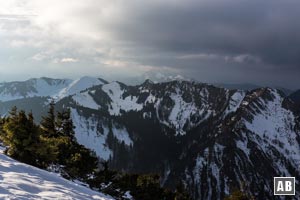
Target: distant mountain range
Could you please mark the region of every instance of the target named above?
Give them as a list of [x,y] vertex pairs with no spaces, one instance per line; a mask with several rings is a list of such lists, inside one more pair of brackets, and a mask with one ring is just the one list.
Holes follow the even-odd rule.
[[44,97],[49,96],[58,99],[74,94],[92,86],[107,83],[104,79],[88,77],[83,77],[77,80],[63,79],[54,79],[43,77],[41,78],[36,78],[30,79],[26,81],[22,81],[8,82],[0,83],[0,101],[4,101],[2,102],[13,100],[34,97]]
[[[221,84],[223,83],[219,84],[217,83],[213,85],[217,86],[222,87],[229,89],[236,89],[250,91],[254,89],[261,88],[262,86],[251,84],[243,83],[245,84]],[[282,87],[275,87],[273,88],[283,91],[285,95],[289,95],[293,93],[294,92],[293,90]]]
[[[134,77],[120,78],[120,81],[128,85],[138,85],[143,83],[147,79],[151,80],[155,83],[168,82],[176,80],[182,80],[198,82],[200,81],[198,81],[188,77],[174,73],[160,72],[159,70],[158,72],[154,71],[150,71],[140,75],[142,76]],[[216,86],[221,87],[232,90],[245,90],[249,91],[255,89],[263,87],[264,86],[254,84],[246,83],[237,83],[233,84],[227,83],[221,83],[215,82],[217,83],[209,83]],[[295,91],[292,90],[284,87],[278,86],[272,86],[272,88],[278,89],[285,93],[287,95],[289,95]]]
[[[147,80],[140,84],[131,86],[118,82],[109,82],[102,79],[88,77],[84,77],[75,81],[45,78],[33,79],[22,82],[12,82],[0,84],[0,115],[6,115],[11,107],[15,105],[19,108],[31,111],[37,116],[37,120],[47,111],[50,100],[55,98],[56,104],[56,109],[70,108],[78,142],[95,151],[99,158],[109,161],[111,167],[130,172],[159,173],[162,177],[161,184],[174,189],[177,183],[183,181],[194,199],[221,199],[228,195],[235,187],[260,199],[277,199],[273,195],[273,176],[293,176],[300,181],[300,132],[299,91],[288,96],[278,89],[268,88],[244,89],[230,89],[185,79],[181,77],[174,77],[162,82]],[[296,190],[296,198],[300,198],[300,191]],[[299,188],[298,180],[295,186]]]

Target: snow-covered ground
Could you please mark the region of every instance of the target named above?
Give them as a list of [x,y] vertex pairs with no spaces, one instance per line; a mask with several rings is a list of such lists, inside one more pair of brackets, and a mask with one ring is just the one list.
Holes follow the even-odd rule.
[[101,106],[96,103],[93,98],[88,92],[88,91],[84,92],[77,93],[72,97],[75,102],[79,105],[84,107],[94,109],[96,110],[100,108]]
[[230,98],[229,104],[225,112],[225,115],[229,114],[227,113],[235,112],[239,107],[242,102],[242,101],[246,95],[245,91],[238,90],[238,91],[233,94]]
[[106,143],[107,136],[109,131],[108,127],[103,127],[103,131],[102,133],[98,131],[97,127],[98,127],[100,122],[95,118],[92,117],[86,118],[78,113],[77,110],[72,108],[71,110],[71,114],[73,122],[75,126],[75,136],[77,140],[77,142],[94,151],[95,151],[96,155],[102,159],[104,160],[108,160],[113,154],[113,152],[111,151]]
[[[104,160],[109,160],[110,157],[113,156],[113,152],[108,146],[106,142],[109,131],[109,127],[108,127],[96,118],[92,116],[87,118],[80,115],[76,109],[71,108],[71,115],[73,122],[75,126],[75,136],[78,142],[88,148],[94,151],[98,157]],[[133,145],[133,142],[129,135],[129,134],[125,127],[116,127],[114,123],[111,130],[113,134],[120,143],[124,142],[124,144],[128,146]],[[101,130],[96,127],[102,127],[102,130]]]
[[64,97],[78,93],[83,90],[84,90],[93,86],[100,85],[104,84],[104,82],[97,78],[85,76],[74,81],[67,87],[61,90],[58,94],[54,95],[53,96],[57,99],[61,99]]
[[125,91],[123,90],[118,82],[113,82],[109,84],[107,84],[102,86],[102,90],[107,93],[111,100],[111,107],[109,111],[111,115],[116,115],[116,116],[120,115],[120,111],[123,110],[127,112],[130,111],[134,110],[137,111],[141,110],[143,108],[143,104],[138,104],[137,101],[137,97],[135,96],[128,96],[125,98],[123,98],[123,95]]
[[[263,151],[267,153],[271,153],[270,149],[275,149],[279,152],[286,158],[290,160],[292,165],[296,168],[299,167],[300,161],[300,146],[297,140],[297,136],[295,120],[296,117],[291,111],[287,110],[281,106],[283,102],[284,98],[275,90],[271,90],[270,92],[274,97],[273,101],[266,102],[260,97],[260,104],[263,105],[264,109],[260,109],[260,111],[253,116],[253,120],[251,122],[244,120],[247,129],[255,133],[255,137],[253,136],[253,140],[258,144]],[[284,171],[286,176],[290,176],[288,170],[283,169],[280,171]],[[247,152],[250,150],[245,149],[245,145],[244,144],[242,150]],[[280,167],[282,167],[280,163]]]
[[15,199],[19,200],[36,199],[43,199],[76,200],[90,200],[94,199],[101,200],[113,200],[113,198],[100,193],[62,178],[59,175],[42,170],[19,162],[8,157],[4,155],[1,147],[0,154],[0,199]]

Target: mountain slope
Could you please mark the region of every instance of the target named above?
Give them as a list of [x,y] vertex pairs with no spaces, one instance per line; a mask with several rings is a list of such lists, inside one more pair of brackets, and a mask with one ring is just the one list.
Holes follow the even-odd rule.
[[[35,115],[37,123],[41,120],[41,116],[46,114],[47,112],[48,105],[52,99],[58,101],[65,97],[78,93],[81,91],[91,87],[108,83],[108,82],[100,78],[89,77],[85,76],[73,81],[68,79],[53,79],[44,77],[36,79],[30,79],[26,81],[12,82],[4,83],[0,83],[0,116],[4,116],[7,115],[12,107],[15,106],[28,112],[32,111]],[[83,97],[82,100],[86,100]]]
[[[231,112],[230,108],[234,110],[234,104],[238,104],[243,95],[243,91],[230,91],[226,89],[215,87],[211,85],[185,81],[175,81],[155,84],[150,81],[147,81],[141,85],[135,86],[127,86],[118,82],[114,82],[100,86],[91,88],[72,97],[72,101],[78,106],[88,108],[101,110],[109,116],[123,116],[131,112],[137,112],[141,117],[154,119],[155,118],[161,123],[173,129],[175,129],[177,134],[183,134],[203,121],[214,116],[221,115],[224,110],[228,108],[227,112]],[[230,100],[231,105],[227,106]],[[147,113],[146,110],[152,110]],[[86,102],[82,101],[84,100],[89,100]]]
[[[84,104],[78,104],[74,108],[81,117],[93,115],[94,119],[89,122],[85,129],[89,127],[102,127],[106,131],[93,135],[97,138],[101,138],[103,148],[109,151],[112,165],[117,168],[145,172],[158,171],[163,175],[163,184],[173,187],[175,181],[184,180],[195,199],[221,199],[230,193],[232,188],[246,187],[245,191],[259,198],[273,199],[273,176],[292,176],[299,177],[300,145],[299,117],[293,109],[293,104],[280,91],[268,88],[261,88],[247,92],[219,88],[205,84],[182,81],[155,84],[147,80],[144,84],[132,87],[117,82],[110,84],[92,88],[86,92],[97,106],[97,111]],[[124,130],[122,135],[128,135],[132,142],[133,146],[127,145],[116,139],[114,145],[108,144],[108,132],[112,131],[113,135],[118,131],[111,129],[110,124]],[[101,157],[105,151],[97,155]],[[98,123],[91,126],[91,122]],[[77,125],[82,126],[82,121]],[[119,149],[123,149],[121,155]],[[296,194],[299,196],[299,190]]]
[[289,98],[294,102],[297,109],[298,113],[300,113],[300,90],[298,90],[293,93],[289,95]]
[[108,82],[102,79],[91,77],[85,76],[75,80],[68,85],[68,87],[62,89],[55,97],[59,99],[60,99],[67,96],[75,94],[81,91],[94,86],[98,85],[107,84]]
[[112,198],[103,194],[64,179],[55,174],[21,163],[10,158],[4,155],[1,149],[0,156],[0,199],[62,199],[76,199],[89,200],[93,199],[104,200],[112,200]]
[[[230,188],[243,188],[244,191],[259,199],[277,199],[273,195],[273,177],[280,176],[293,176],[299,179],[300,175],[299,167],[300,157],[300,140],[299,122],[293,112],[284,106],[285,98],[276,90],[265,88],[261,88],[248,93],[235,113],[230,115],[211,131],[212,135],[207,140],[212,144],[203,144],[197,148],[197,157],[192,167],[185,170],[186,180],[192,187],[191,191],[197,199],[223,198],[230,192]],[[296,191],[296,196],[299,197],[299,191]],[[296,181],[296,185],[300,184]]]
[[44,78],[34,79],[30,79],[26,81],[10,82],[4,83],[0,83],[0,101],[7,101],[25,98],[31,97],[42,96],[51,96],[56,94],[69,85],[72,81],[67,79],[53,79],[42,77]]
[[40,78],[35,78],[24,81],[8,82],[0,83],[0,101],[5,102],[20,99],[34,97],[51,97],[56,99],[60,99],[66,96],[71,95],[91,87],[97,85],[108,83],[108,82],[104,80],[99,78],[89,77],[86,76],[74,81],[67,79],[53,79],[44,77]]
[[[99,84],[57,100],[56,109],[70,107],[75,129],[76,137],[78,142],[95,151],[99,158],[110,162],[110,167],[120,170],[137,173],[159,173],[162,178],[160,183],[174,190],[178,182],[183,181],[194,199],[222,199],[231,193],[233,188],[237,188],[259,199],[277,199],[273,195],[273,176],[293,176],[300,180],[300,172],[298,168],[300,160],[300,130],[299,109],[297,104],[279,90],[268,88],[260,88],[250,91],[225,89],[202,83],[179,80],[169,82],[157,83],[147,80],[143,84],[135,86],[129,86],[119,82],[115,82]],[[31,98],[22,100],[18,104],[24,106],[30,102]],[[300,191],[296,190],[296,197],[300,197]],[[48,107],[41,107],[39,112],[44,111]],[[300,182],[296,182],[297,188]]]

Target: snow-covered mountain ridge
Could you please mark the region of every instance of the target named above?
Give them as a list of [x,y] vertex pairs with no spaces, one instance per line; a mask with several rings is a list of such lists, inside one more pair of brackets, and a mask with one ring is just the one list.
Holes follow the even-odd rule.
[[[68,105],[78,110],[78,114],[83,117],[91,114],[98,119],[98,123],[105,129],[110,130],[108,120],[113,124],[119,124],[115,127],[122,127],[123,133],[129,136],[133,146],[122,145],[117,147],[108,143],[106,147],[111,150],[110,158],[116,167],[145,171],[151,169],[160,168],[166,185],[171,185],[179,177],[186,182],[191,193],[195,199],[221,199],[230,193],[232,187],[240,188],[245,186],[247,191],[257,197],[262,196],[266,199],[273,199],[273,176],[300,176],[299,166],[300,144],[299,117],[296,110],[292,109],[294,104],[278,90],[269,88],[261,88],[251,91],[231,90],[215,87],[211,85],[187,81],[175,81],[163,83],[155,83],[147,81],[139,86],[129,86],[116,82],[91,88],[81,93],[83,96],[88,94],[93,103],[89,103],[72,98]],[[151,167],[140,167],[140,162],[146,162],[147,159],[152,161]],[[119,154],[119,148],[128,157],[122,164],[118,160],[124,156]],[[108,136],[100,132],[96,137],[108,141]],[[122,144],[121,140],[115,139],[116,144]],[[157,144],[155,149],[151,148],[152,144]],[[251,182],[265,187],[252,185]],[[90,106],[88,105],[97,105],[96,109]],[[138,147],[142,141],[143,147]],[[298,196],[300,191],[296,191]]]
[[[231,192],[233,188],[241,188],[258,199],[274,199],[272,188],[274,176],[294,176],[300,181],[299,161],[300,151],[300,116],[298,104],[278,90],[270,88],[259,88],[251,91],[231,90],[193,81],[179,80],[157,83],[147,80],[142,84],[134,86],[129,86],[119,82],[112,82],[92,83],[90,87],[82,87],[74,92],[66,93],[58,98],[56,106],[58,110],[67,107],[71,108],[75,131],[78,142],[95,151],[100,158],[110,162],[111,167],[130,172],[155,172],[161,174],[163,184],[174,189],[177,182],[183,180],[194,199],[222,199]],[[0,110],[15,104],[19,107],[29,109],[34,107],[39,112],[47,110],[46,99],[27,98],[14,101],[0,103]],[[296,190],[296,197],[300,197],[300,191]],[[31,101],[39,102],[32,105]],[[296,182],[297,188],[300,182]]]
[[[154,118],[154,116],[150,116],[151,112],[142,112],[145,108],[150,107],[155,110],[155,117],[163,124],[173,129],[175,129],[177,134],[185,134],[186,131],[196,126],[203,121],[209,118],[221,114],[225,109],[227,114],[234,111],[242,99],[244,92],[242,91],[230,91],[226,89],[216,87],[209,85],[185,81],[175,81],[155,84],[150,81],[147,81],[139,86],[127,86],[118,82],[114,82],[100,86],[91,88],[85,91],[78,93],[72,97],[72,99],[76,105],[92,109],[101,110],[111,116],[121,116],[125,113],[132,112],[141,112],[144,119],[145,118]],[[215,96],[212,94],[216,92]]]
[[44,97],[48,96],[57,99],[59,99],[69,95],[74,94],[90,87],[97,85],[108,83],[102,79],[90,77],[83,77],[74,81],[69,79],[54,79],[43,77],[41,78],[36,78],[30,79],[26,81],[22,81],[8,82],[0,83],[0,101],[4,102],[19,99],[34,97]]

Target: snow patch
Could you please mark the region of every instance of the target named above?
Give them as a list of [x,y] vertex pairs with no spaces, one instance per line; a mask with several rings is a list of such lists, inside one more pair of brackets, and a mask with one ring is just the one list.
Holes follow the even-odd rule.
[[129,136],[129,135],[126,129],[124,128],[119,129],[117,128],[113,125],[112,130],[112,131],[114,135],[118,140],[118,141],[123,142],[124,142],[125,145],[129,146],[133,144],[133,142]]
[[103,133],[99,133],[97,129],[98,126],[100,122],[96,119],[92,117],[86,118],[82,116],[79,115],[76,109],[71,108],[71,114],[75,127],[75,136],[78,142],[79,143],[92,150],[94,150],[97,156],[104,160],[108,160],[112,155],[113,153],[106,144],[106,139],[109,131],[107,127],[103,127]]
[[95,109],[96,110],[100,108],[100,106],[95,102],[93,98],[89,93],[87,90],[86,92],[84,92],[78,93],[73,96],[72,95],[72,99],[79,105],[87,108]]
[[225,115],[229,114],[227,113],[235,112],[239,107],[246,94],[244,91],[238,91],[236,92],[230,97],[229,104],[225,112]]
[[74,81],[67,87],[60,91],[56,96],[57,99],[60,99],[67,96],[72,95],[91,87],[98,85],[102,85],[105,83],[103,82],[97,78],[85,76],[81,78]]
[[125,198],[127,200],[133,200],[133,198],[131,194],[130,195],[130,191],[126,191],[124,195],[123,194],[123,198]]
[[111,101],[110,105],[109,112],[111,115],[116,115],[116,116],[120,115],[120,111],[123,110],[127,112],[130,111],[138,111],[142,109],[143,108],[143,104],[138,104],[137,102],[138,98],[135,96],[128,96],[124,98],[123,99],[124,90],[122,90],[118,82],[113,82],[109,84],[107,84],[102,86],[102,90],[110,97]]
[[236,141],[236,146],[244,152],[249,159],[250,154],[250,150],[251,149],[247,148],[248,141],[245,140],[244,142],[240,140]]
[[[185,101],[180,93],[180,92],[177,88],[176,93],[171,93],[170,97],[174,103],[174,105],[171,111],[167,122],[165,121],[161,122],[172,127],[176,129],[176,134],[183,135],[186,133],[186,129],[185,125],[188,124],[188,126],[194,126],[201,123],[201,122],[205,120],[213,113],[210,109],[208,104],[204,103],[202,104],[200,108],[197,107],[193,101],[189,103],[185,102]],[[196,123],[198,124],[193,124],[191,117],[196,115],[200,117],[201,119]],[[207,91],[200,91],[204,94],[202,95],[206,95]],[[159,100],[158,105],[160,102]]]
[[247,128],[248,129],[259,137],[254,135],[250,138],[257,143],[263,151],[269,154],[273,154],[269,149],[275,148],[279,152],[285,157],[291,161],[295,168],[298,168],[300,163],[300,147],[298,142],[297,144],[297,134],[295,131],[295,118],[294,114],[290,111],[282,107],[283,97],[280,96],[275,90],[271,90],[271,94],[274,96],[274,100],[266,102],[262,100],[259,102],[263,104],[264,109],[260,109],[260,112],[256,112],[252,121],[243,120]]

